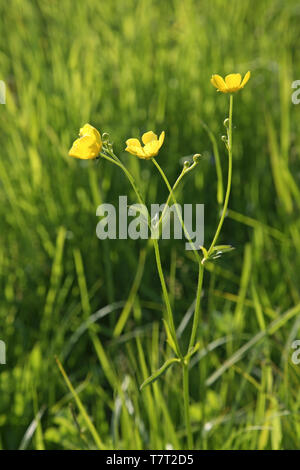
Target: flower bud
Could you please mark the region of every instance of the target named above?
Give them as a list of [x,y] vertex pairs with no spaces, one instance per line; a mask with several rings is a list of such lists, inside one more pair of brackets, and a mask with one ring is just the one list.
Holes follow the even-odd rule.
[[197,163],[198,163],[201,158],[201,154],[194,154],[193,159],[194,162]]
[[103,133],[102,136],[102,141],[105,143],[109,142],[109,134],[107,133]]
[[224,121],[224,125],[227,129],[229,126],[229,118],[226,118]]
[[186,162],[185,160],[183,167],[184,165],[184,169],[188,169],[190,165],[190,162],[186,160]]

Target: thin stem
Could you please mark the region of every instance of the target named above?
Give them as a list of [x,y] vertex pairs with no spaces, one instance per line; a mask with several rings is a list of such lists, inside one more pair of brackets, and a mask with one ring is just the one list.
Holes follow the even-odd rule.
[[[202,289],[203,277],[203,273],[204,269],[199,256],[198,257],[199,270],[198,279],[198,283],[195,309],[193,323],[192,331],[189,345],[189,349],[194,346],[195,339],[197,331],[199,321],[200,311],[200,305]],[[158,169],[164,180],[168,188],[169,192],[169,196],[167,201],[167,205],[171,196],[176,204],[176,200],[173,193],[184,174],[184,169],[179,176],[172,189],[167,178],[164,172],[160,166],[153,157],[153,162]]]
[[[161,261],[159,246],[157,239],[154,238],[153,241],[154,245],[157,268],[160,280],[163,293],[164,300],[167,312],[168,320],[169,325],[171,334],[176,348],[177,355],[182,359],[182,355],[176,334],[176,330],[171,306],[168,293],[164,276],[162,268]],[[122,169],[131,184],[140,203],[145,206],[145,203],[143,199],[132,175],[117,157],[110,151],[110,155],[114,158],[109,157],[104,153],[100,153],[104,158],[113,163]],[[151,222],[150,227],[151,229]]]
[[[189,406],[189,373],[188,364],[189,360],[186,362],[182,361],[183,385],[183,389],[184,409],[186,429],[187,433],[187,437],[188,449],[193,449],[193,437],[191,427],[190,413]],[[200,258],[193,244],[194,252],[197,256],[197,260],[199,265],[199,274],[197,294],[196,305],[195,311],[191,338],[190,345],[193,345],[195,338],[199,320],[200,305],[201,293],[202,289],[203,271],[203,266],[201,262]],[[164,172],[160,166],[155,159],[151,159],[159,171],[169,191],[169,194],[165,208],[163,212],[160,220],[162,220],[165,211],[169,204],[170,199],[172,198],[176,206],[177,204],[174,194],[174,191],[178,185],[185,173],[184,168],[183,170],[177,179],[172,189],[170,184]],[[183,222],[181,217],[181,222],[187,238],[189,238],[189,234],[187,233]],[[190,239],[188,240],[192,243]]]
[[177,202],[175,197],[174,192],[184,175],[195,167],[198,163],[195,163],[187,169],[183,169],[172,188],[164,172],[160,166],[153,157],[152,160],[162,177],[169,191],[169,195],[163,211],[160,219],[159,224],[162,222],[165,213],[169,205],[170,199],[172,198],[174,202],[177,215],[179,219],[186,237],[193,249],[193,252],[197,261],[200,262],[200,258],[196,248],[192,240],[191,239],[189,234],[186,229],[180,213],[177,206]]
[[194,314],[192,330],[189,345],[189,350],[194,346],[197,332],[198,328],[200,313],[200,307],[202,290],[203,280],[204,270],[204,266],[201,262],[199,263],[198,280],[195,309]]
[[131,174],[119,159],[112,153],[111,154],[116,158],[111,158],[107,155],[105,153],[101,153],[101,156],[105,158],[107,160],[121,168],[127,177],[130,182],[139,201],[139,203],[145,206],[145,203],[138,188],[132,175]]
[[169,193],[164,209],[160,218],[160,224],[163,219],[165,212],[167,209],[170,203],[170,202],[171,197],[176,205],[177,203],[175,197],[173,193],[176,188],[183,177],[185,172],[184,173],[184,168],[182,171],[175,182],[173,186],[174,187],[171,187],[163,171],[159,165],[157,163],[155,159],[153,159],[153,161],[155,165],[159,170],[163,178],[166,183]]
[[192,450],[193,448],[193,437],[191,427],[190,413],[189,406],[189,374],[188,365],[183,363],[182,362],[183,380],[183,389],[184,407],[185,419],[187,434],[188,450]]
[[155,254],[157,267],[159,275],[165,303],[167,311],[169,327],[170,327],[171,334],[175,344],[177,354],[182,360],[182,355],[176,334],[176,330],[171,306],[168,293],[164,276],[162,268],[158,241],[155,239],[153,239]]
[[217,177],[217,200],[220,205],[223,203],[224,196],[223,183],[222,170],[221,163],[218,146],[217,141],[213,133],[207,125],[203,122],[202,121],[202,125],[206,131],[211,141],[213,147],[213,151],[215,160]]
[[232,123],[233,101],[233,96],[231,93],[230,97],[229,112],[229,120],[228,143],[228,154],[229,160],[227,188],[225,198],[224,204],[220,220],[214,237],[210,247],[208,251],[208,257],[212,252],[214,247],[218,239],[225,217],[227,210],[230,195],[232,178]]
[[[233,102],[233,95],[230,95],[229,112],[228,146],[228,155],[229,159],[228,170],[228,176],[227,187],[224,204],[220,220],[214,237],[208,252],[208,256],[211,254],[216,243],[223,225],[224,219],[226,214],[231,190],[232,172],[232,124]],[[188,352],[194,347],[199,323],[201,299],[201,297],[203,282],[204,268],[203,263],[199,262],[198,281],[196,298],[196,302],[191,335]],[[185,415],[188,440],[188,444],[189,448],[192,448],[192,437],[189,410],[189,382],[188,367],[189,359],[187,359],[186,364],[183,364],[183,376],[184,398]]]

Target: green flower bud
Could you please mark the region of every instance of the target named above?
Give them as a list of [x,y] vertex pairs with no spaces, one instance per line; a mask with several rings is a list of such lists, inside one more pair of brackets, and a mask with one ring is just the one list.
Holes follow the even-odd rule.
[[103,133],[102,135],[102,139],[103,143],[105,143],[109,142],[109,134],[107,133]]
[[193,161],[196,163],[198,163],[200,160],[202,156],[200,155],[202,154],[195,154],[193,157]]

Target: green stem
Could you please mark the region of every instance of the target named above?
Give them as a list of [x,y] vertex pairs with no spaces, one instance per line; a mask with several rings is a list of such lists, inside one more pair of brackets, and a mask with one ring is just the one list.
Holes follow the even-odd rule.
[[[227,187],[224,204],[220,220],[214,237],[208,252],[208,256],[211,254],[221,231],[227,210],[230,195],[232,178],[232,125],[233,103],[233,95],[230,95],[229,114],[228,144],[228,154],[229,158]],[[203,263],[199,261],[198,280],[195,310],[194,314],[192,330],[189,345],[189,350],[194,347],[199,323],[200,314],[201,296],[203,283],[204,267]],[[191,449],[193,444],[192,437],[189,410],[189,380],[188,369],[189,359],[187,359],[186,364],[183,364],[183,377],[184,397],[184,401],[186,425],[188,440],[188,445]]]
[[229,112],[229,120],[228,143],[228,152],[229,160],[227,188],[225,198],[224,204],[220,220],[214,237],[210,247],[208,251],[208,256],[211,254],[220,234],[226,214],[230,195],[232,178],[232,124],[233,102],[233,96],[231,93],[230,97]]
[[[153,241],[154,245],[157,268],[160,280],[163,293],[163,296],[167,312],[168,322],[170,329],[171,334],[175,344],[177,355],[182,359],[182,355],[176,334],[176,330],[171,306],[163,272],[162,267],[158,241],[154,237]],[[145,203],[143,199],[132,175],[117,157],[111,152],[109,153],[113,158],[110,157],[104,153],[100,153],[102,157],[121,168],[127,177],[140,203],[145,206]],[[151,228],[151,221],[148,221],[148,226],[150,222],[150,230]]]
[[187,436],[188,450],[192,450],[193,448],[193,437],[191,427],[190,413],[189,406],[189,374],[188,365],[184,363],[182,363],[183,379],[183,389],[184,405],[185,421],[187,433]]
[[171,199],[172,198],[174,202],[178,219],[179,219],[183,229],[185,235],[187,239],[191,245],[197,262],[200,262],[200,258],[197,250],[186,229],[180,213],[177,206],[177,202],[175,197],[174,192],[181,180],[185,174],[193,169],[198,163],[195,163],[187,169],[183,169],[172,188],[164,172],[160,166],[153,157],[152,160],[162,177],[169,191],[169,195],[163,211],[159,222],[160,225],[162,221]]
[[172,188],[165,174],[160,166],[156,161],[154,158],[152,160],[155,165],[159,171],[168,189],[169,193],[165,206],[159,222],[160,224],[168,207],[171,199],[171,197],[176,205],[177,203],[175,197],[173,192],[174,192],[182,178],[183,178],[185,172],[184,169],[182,171],[175,182]]
[[[197,331],[199,321],[200,311],[200,305],[202,288],[203,278],[203,273],[204,269],[199,256],[198,255],[199,270],[198,279],[198,283],[196,299],[196,303],[194,317],[191,337],[189,345],[189,349],[194,346],[195,339]],[[172,197],[176,205],[176,200],[173,193],[184,174],[184,169],[179,176],[174,185],[172,189],[170,184],[164,172],[160,166],[153,157],[153,162],[158,169],[164,180],[169,191],[169,196],[166,205],[167,206],[171,197]]]
[[171,334],[175,344],[177,354],[182,360],[182,355],[178,341],[177,337],[176,332],[172,310],[166,285],[164,276],[162,268],[160,255],[158,241],[155,239],[153,239],[155,254],[157,267],[159,275],[165,303],[167,311],[168,319],[168,323],[170,328]]
[[[185,422],[187,434],[187,442],[189,451],[193,449],[193,437],[191,427],[191,423],[189,405],[189,373],[188,364],[189,360],[185,361],[182,361],[183,385],[183,394],[184,406]],[[200,304],[203,275],[203,267],[199,256],[194,246],[194,252],[197,256],[197,260],[199,265],[199,277],[198,284],[196,305],[193,324],[191,340],[190,344],[193,345],[195,338],[199,320]],[[163,220],[164,211],[168,207],[171,197],[173,200],[176,206],[177,204],[174,194],[174,190],[175,190],[186,171],[183,169],[172,188],[163,170],[153,157],[153,162],[159,171],[169,191],[169,194],[166,205],[160,220]],[[191,244],[192,243],[185,228],[182,218],[180,218],[185,233]]]
[[202,125],[206,131],[211,141],[213,148],[213,152],[215,160],[216,167],[217,181],[217,200],[220,205],[223,203],[224,197],[222,170],[220,157],[218,147],[217,141],[213,133],[209,128],[203,121]]
[[139,203],[145,206],[145,203],[138,188],[132,175],[131,174],[118,158],[113,154],[112,155],[116,158],[112,158],[105,154],[106,153],[101,153],[101,156],[105,158],[107,160],[121,168],[127,177],[132,186],[133,189],[139,201]]
[[199,323],[200,311],[201,298],[203,281],[204,270],[204,266],[201,262],[199,263],[198,280],[195,309],[194,313],[192,330],[189,345],[189,350],[194,346]]

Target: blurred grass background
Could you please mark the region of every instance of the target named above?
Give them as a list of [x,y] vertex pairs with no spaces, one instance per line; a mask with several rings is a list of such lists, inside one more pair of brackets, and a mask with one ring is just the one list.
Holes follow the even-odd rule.
[[[82,162],[68,158],[68,149],[85,121],[110,134],[116,151],[133,172],[148,202],[164,203],[167,193],[153,165],[124,153],[124,141],[129,137],[139,137],[145,130],[166,131],[166,141],[158,158],[172,183],[182,168],[182,157],[200,152],[205,158],[177,191],[178,202],[205,203],[205,243],[211,240],[219,214],[214,153],[204,122],[217,138],[225,185],[227,158],[220,138],[224,131],[222,122],[227,115],[228,97],[216,93],[209,80],[212,73],[253,72],[248,86],[235,98],[234,121],[234,173],[230,209],[220,241],[234,245],[236,250],[213,264],[208,264],[205,276],[199,352],[192,361],[191,408],[195,445],[201,449],[296,449],[300,443],[299,394],[300,368],[291,361],[293,339],[300,339],[300,192],[299,187],[300,107],[291,103],[291,82],[300,78],[299,0],[238,0],[209,2],[202,0],[129,0],[125,1],[15,0],[0,4],[0,77],[7,85],[6,105],[0,106],[1,142],[0,175],[0,338],[7,344],[7,365],[0,365],[0,449],[56,449],[93,448],[95,444],[83,416],[76,407],[54,360],[57,354],[106,448],[149,449],[181,448],[185,447],[180,370],[174,367],[159,382],[139,393],[139,385],[168,356],[162,324],[163,302],[153,254],[142,241],[99,241],[96,237],[96,207],[102,202],[116,203],[120,194],[129,194],[130,202],[137,202],[124,176],[106,162]],[[197,282],[197,266],[182,242],[160,242],[164,266],[182,342],[186,343]],[[121,312],[125,321],[122,331],[112,336]]]

